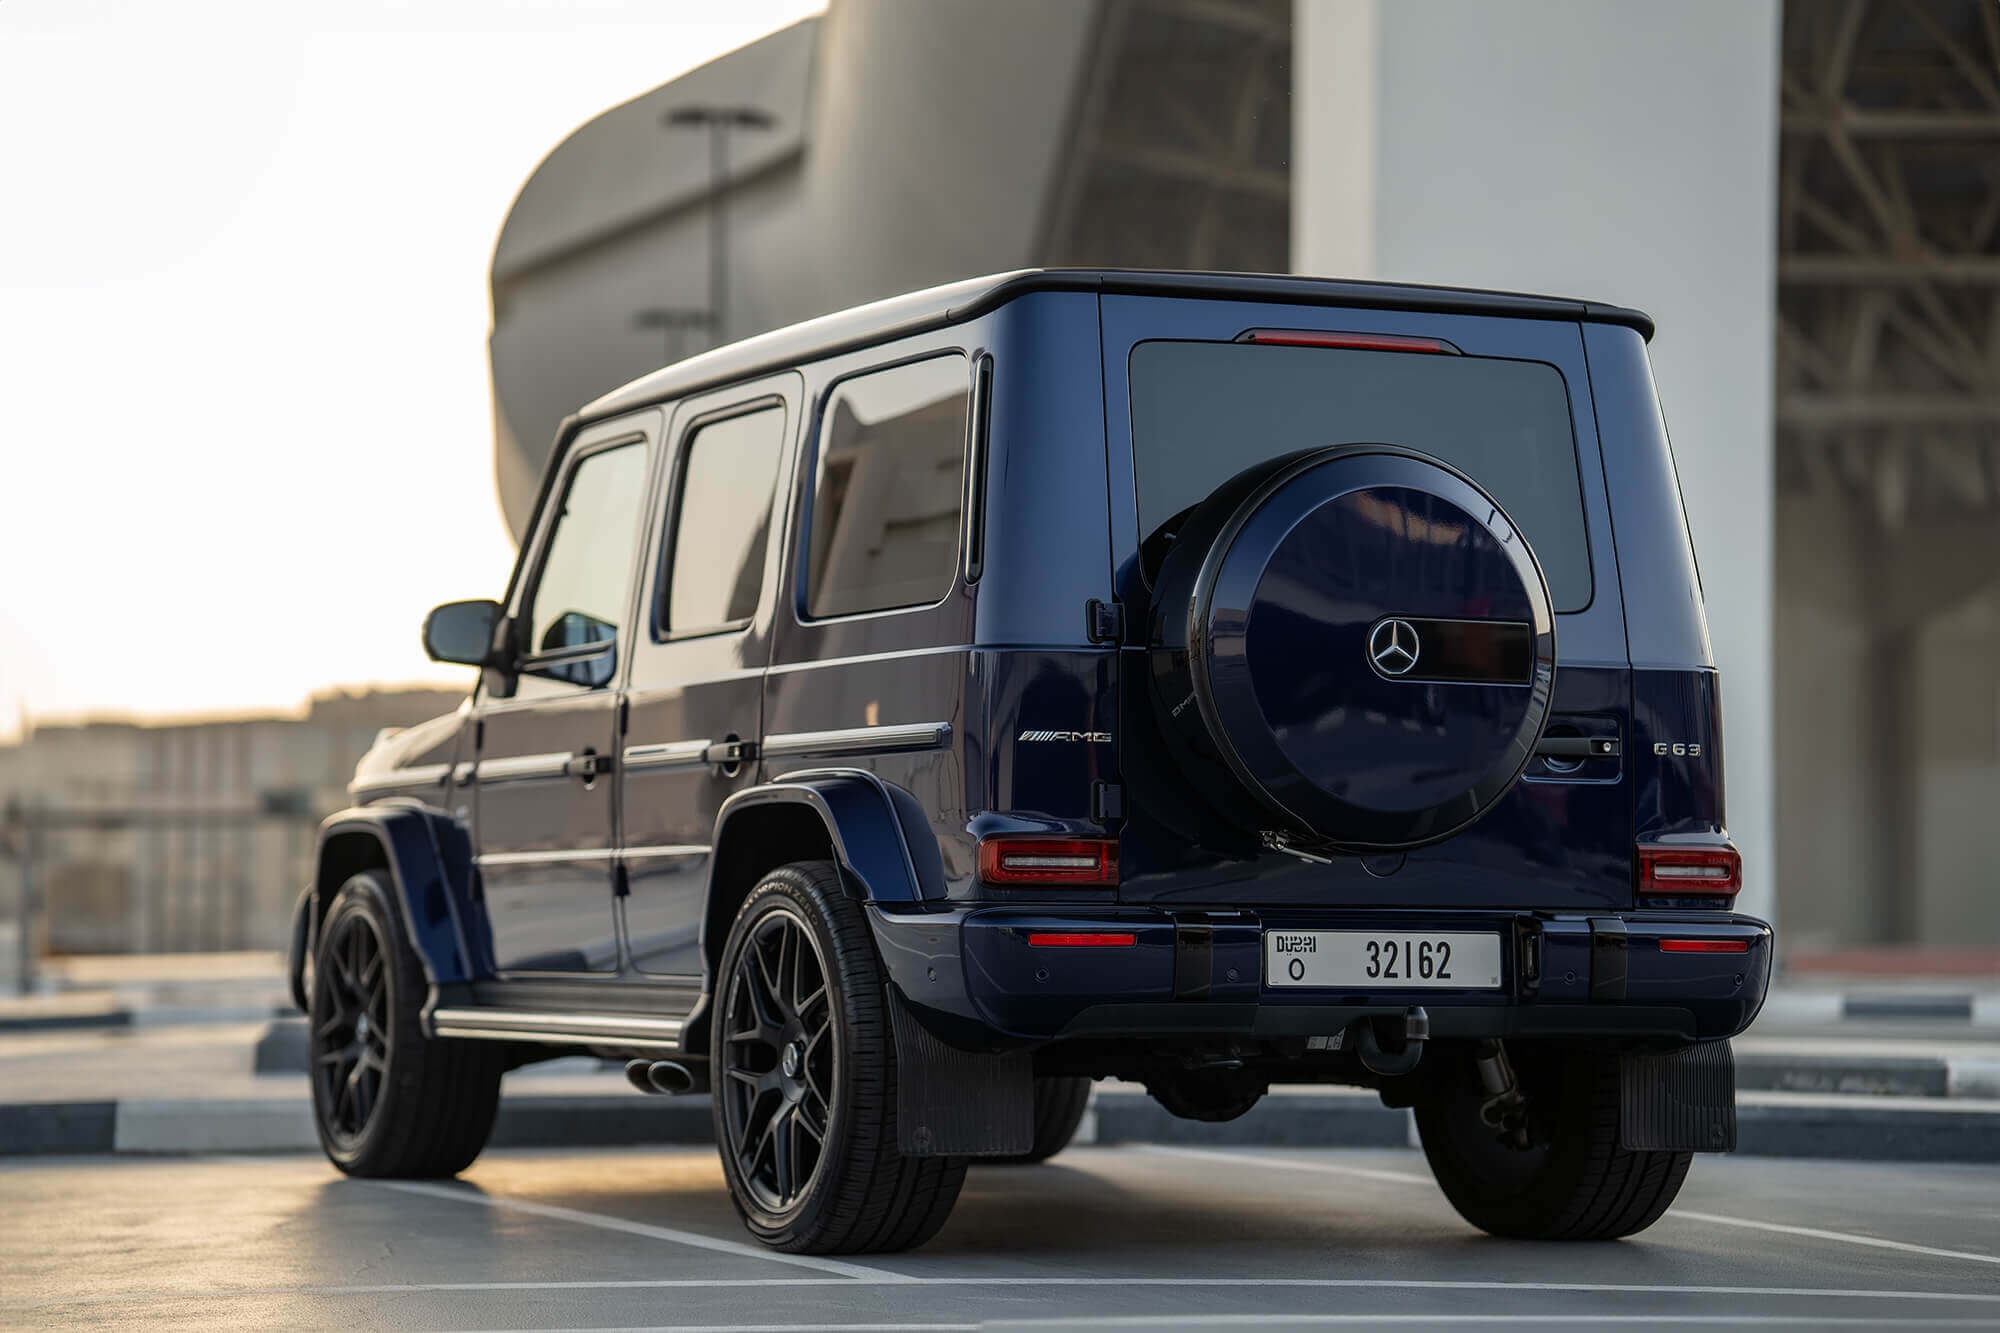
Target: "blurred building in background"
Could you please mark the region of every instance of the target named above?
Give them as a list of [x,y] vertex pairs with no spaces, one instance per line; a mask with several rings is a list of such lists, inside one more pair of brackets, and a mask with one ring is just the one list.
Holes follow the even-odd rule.
[[[1036,265],[1081,264],[1282,271],[1289,265],[1291,0],[1015,1],[1001,4],[834,0],[826,15],[782,30],[598,116],[553,150],[525,183],[499,235],[492,271],[496,476],[504,511],[517,536],[526,523],[541,465],[560,419],[594,397],[683,354],[856,304],[979,273]],[[718,177],[709,130],[665,123],[685,108],[753,109],[770,125],[729,131],[724,172]],[[724,309],[710,312],[710,226],[714,207],[725,208],[729,263]]]
[[[1712,0],[1649,8],[1575,0],[1511,7],[1461,0],[1023,0],[1009,5],[833,0],[827,11],[605,112],[554,149],[526,182],[501,232],[492,268],[496,473],[502,508],[518,533],[560,417],[665,360],[845,306],[980,272],[1056,264],[1279,270],[1545,290],[1637,305],[1661,318],[1653,353],[1696,531],[1725,696],[1732,825],[1751,871],[1744,906],[1778,913],[1794,953],[1847,946],[2000,947],[2000,661],[2000,7],[1981,0]],[[668,120],[683,108],[753,112],[724,138]],[[728,248],[721,309],[711,309],[710,234],[718,208]]]
[[2000,631],[2000,6],[1985,0],[1910,3],[1788,4],[1784,29],[1777,236],[1776,512],[1778,825],[1786,907],[1800,936],[1974,946],[2000,943]]
[[36,726],[15,745],[0,746],[0,809],[6,812],[0,875],[0,920],[10,924],[29,821],[38,820],[33,877],[43,906],[37,921],[39,952],[203,951],[281,947],[287,940],[292,906],[307,879],[319,819],[351,803],[346,788],[356,763],[383,728],[406,726],[454,710],[463,694],[451,690],[411,689],[324,693],[302,713],[152,724],[106,721]]

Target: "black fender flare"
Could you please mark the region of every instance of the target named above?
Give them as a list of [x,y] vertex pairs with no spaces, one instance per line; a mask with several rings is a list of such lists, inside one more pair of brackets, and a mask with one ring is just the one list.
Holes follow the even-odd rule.
[[715,822],[700,946],[704,959],[713,959],[722,942],[710,935],[717,926],[714,909],[718,894],[730,891],[739,843],[732,846],[732,829],[738,839],[751,836],[751,813],[778,804],[809,808],[823,829],[848,892],[866,904],[916,904],[945,897],[944,868],[935,835],[928,826],[921,804],[911,795],[863,769],[831,768],[796,772],[735,793],[723,803]]
[[[805,804],[820,817],[850,889],[867,902],[919,902],[945,896],[942,860],[920,804],[913,796],[869,771],[853,768],[802,770],[732,794],[718,811],[713,840],[718,853],[724,846],[731,822],[751,808],[776,803]],[[714,889],[712,859],[710,891]]]
[[287,977],[295,1000],[305,1001],[304,964],[316,950],[319,926],[353,859],[357,839],[368,839],[388,875],[409,938],[432,988],[493,974],[491,935],[476,887],[476,869],[469,832],[461,819],[412,799],[395,798],[334,813],[320,825],[312,879],[297,908]]

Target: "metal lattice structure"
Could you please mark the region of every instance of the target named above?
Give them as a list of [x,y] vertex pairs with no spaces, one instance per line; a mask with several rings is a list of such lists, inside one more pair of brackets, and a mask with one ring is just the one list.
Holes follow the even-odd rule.
[[1793,492],[1835,490],[1869,506],[1883,534],[1894,534],[1913,522],[1991,519],[2000,505],[2000,0],[1789,0],[1785,7],[1782,66],[1776,407],[1779,485]]
[[1291,14],[1289,0],[1110,0],[1103,7],[1088,59],[1067,157],[1044,224],[1043,263],[1280,272],[1289,267]]

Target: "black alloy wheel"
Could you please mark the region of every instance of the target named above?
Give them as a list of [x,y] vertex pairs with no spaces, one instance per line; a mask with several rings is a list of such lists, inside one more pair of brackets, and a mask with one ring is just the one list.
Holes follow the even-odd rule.
[[733,1153],[747,1189],[761,1208],[776,1215],[793,1209],[813,1183],[825,1154],[839,1068],[826,966],[809,926],[792,910],[778,907],[756,921],[729,977],[723,1021],[722,1080],[719,1088],[729,1151]]
[[945,1225],[967,1170],[964,1157],[904,1156],[897,1144],[898,1062],[890,1009],[894,1001],[864,909],[831,861],[807,861],[774,868],[742,901],[716,962],[714,999],[709,1015],[715,1137],[731,1199],[751,1234],[780,1251],[822,1254],[898,1251],[922,1244]]
[[408,939],[395,888],[385,871],[364,871],[349,878],[335,895],[320,924],[308,997],[308,1078],[318,1137],[329,1160],[346,1175],[369,1177],[434,1177],[454,1175],[475,1160],[491,1132],[508,1052],[499,1043],[430,1037],[420,1016],[430,990],[424,967]]
[[325,1126],[338,1144],[350,1145],[363,1134],[380,1103],[389,1065],[393,1032],[388,1016],[389,990],[384,944],[370,919],[357,912],[341,919],[321,952],[315,980],[313,1077],[316,1103],[325,1108]]

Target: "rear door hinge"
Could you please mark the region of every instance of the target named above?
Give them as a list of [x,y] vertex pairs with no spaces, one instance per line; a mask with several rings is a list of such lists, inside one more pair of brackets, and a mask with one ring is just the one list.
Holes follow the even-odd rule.
[[1326,865],[1333,864],[1332,858],[1295,846],[1291,836],[1283,831],[1266,829],[1260,831],[1260,841],[1266,849],[1282,853],[1311,864]]
[[1086,626],[1088,639],[1094,643],[1122,644],[1124,637],[1124,619],[1122,606],[1117,603],[1093,598],[1086,601]]

